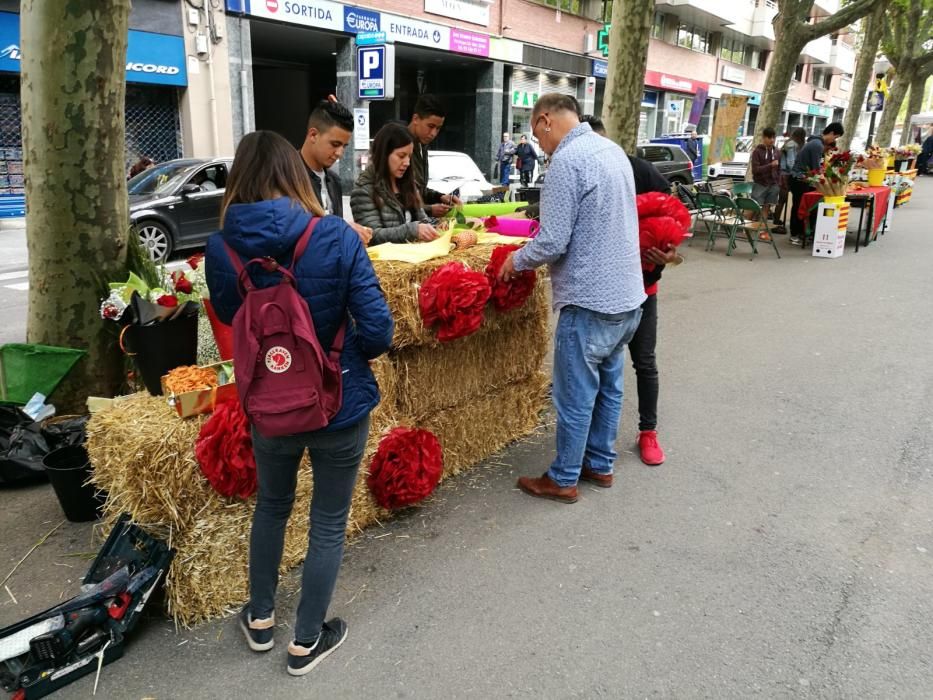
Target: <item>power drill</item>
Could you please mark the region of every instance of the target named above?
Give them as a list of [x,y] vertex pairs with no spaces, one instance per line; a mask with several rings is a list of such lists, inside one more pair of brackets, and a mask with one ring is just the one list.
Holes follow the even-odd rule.
[[39,661],[47,661],[58,662],[63,661],[74,648],[85,632],[94,627],[104,625],[109,618],[106,606],[99,605],[70,612],[65,615],[65,626],[61,629],[35,637],[30,642],[30,650],[33,658]]

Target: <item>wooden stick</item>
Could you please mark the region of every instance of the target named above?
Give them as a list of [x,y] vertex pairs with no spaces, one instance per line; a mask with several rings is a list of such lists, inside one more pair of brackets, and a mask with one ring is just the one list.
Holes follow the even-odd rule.
[[22,563],[40,546],[62,525],[67,521],[63,520],[53,528],[32,547],[19,561],[0,583],[1,586],[7,583]]

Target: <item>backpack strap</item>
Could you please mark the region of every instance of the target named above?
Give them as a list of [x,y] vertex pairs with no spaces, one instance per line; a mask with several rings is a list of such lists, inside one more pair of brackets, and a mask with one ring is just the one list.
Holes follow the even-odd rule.
[[255,288],[237,253],[224,240],[223,244],[236,274],[238,279],[238,287],[242,297],[244,292],[253,292]]
[[307,227],[297,242],[294,251],[291,265],[289,271],[294,272],[296,266],[299,259],[304,253],[310,241],[313,232],[321,217],[312,217]]

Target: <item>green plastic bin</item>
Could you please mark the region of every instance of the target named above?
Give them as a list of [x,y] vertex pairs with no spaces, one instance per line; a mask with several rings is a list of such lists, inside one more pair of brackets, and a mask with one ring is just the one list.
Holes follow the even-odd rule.
[[82,350],[34,344],[12,344],[0,345],[0,401],[24,405],[37,391],[48,397],[73,367],[86,353]]

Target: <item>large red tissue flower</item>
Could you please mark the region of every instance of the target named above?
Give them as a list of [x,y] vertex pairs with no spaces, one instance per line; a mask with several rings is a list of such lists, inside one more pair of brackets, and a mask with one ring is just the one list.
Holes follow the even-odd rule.
[[472,334],[481,326],[484,316],[484,308],[491,294],[491,287],[485,273],[474,271],[459,262],[450,262],[435,270],[422,284],[419,294],[419,305],[424,327],[436,327],[438,341],[445,342]]
[[488,279],[492,287],[492,302],[497,311],[503,312],[515,309],[523,306],[533,291],[536,283],[536,274],[534,270],[528,270],[520,272],[510,281],[502,281],[498,279],[498,275],[505,261],[510,254],[520,249],[520,245],[500,245],[493,249],[490,261],[485,270]]
[[255,493],[257,486],[256,467],[252,445],[249,422],[238,400],[230,400],[218,404],[212,415],[202,427],[195,445],[195,455],[206,479],[217,492],[226,497],[236,497],[245,500]]
[[396,427],[382,438],[370,465],[367,483],[378,505],[387,509],[396,509],[405,507],[421,501],[433,492],[439,482],[443,469],[443,457],[440,443],[429,430]]
[[689,212],[680,200],[673,196],[658,192],[650,192],[637,195],[636,200],[639,219],[639,228],[640,248],[642,252],[654,247],[663,250],[680,245],[691,225],[691,217]]

